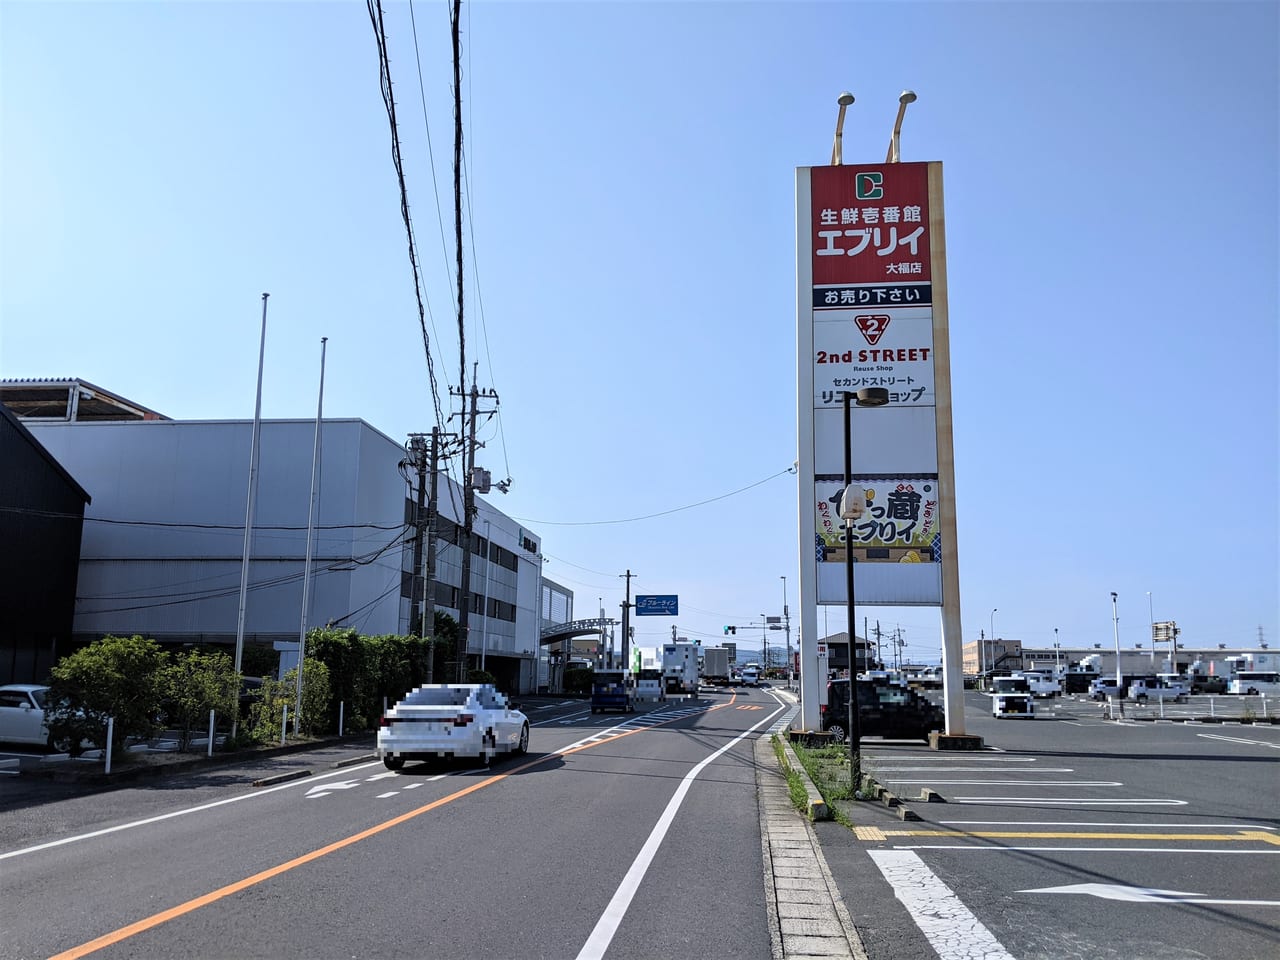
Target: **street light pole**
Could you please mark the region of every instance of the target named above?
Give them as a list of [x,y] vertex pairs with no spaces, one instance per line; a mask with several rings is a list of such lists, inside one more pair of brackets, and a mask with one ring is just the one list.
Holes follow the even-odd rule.
[[1120,698],[1122,681],[1121,677],[1120,648],[1120,643],[1118,631],[1117,594],[1114,590],[1111,594],[1113,606],[1113,626],[1115,642],[1116,665],[1115,673],[1117,692],[1116,690],[1117,701]]
[[787,690],[793,689],[793,660],[790,640],[789,621],[789,612],[787,603],[786,576],[781,576],[783,588],[783,615],[784,623],[787,661],[786,666]]
[[840,497],[839,512],[845,523],[845,576],[849,649],[848,731],[850,756],[851,785],[856,794],[861,785],[860,754],[860,714],[857,702],[855,578],[852,553],[853,545],[853,522],[866,510],[862,494],[853,495],[851,415],[851,400],[861,406],[882,406],[888,402],[888,390],[878,387],[867,387],[853,393],[842,390],[842,402],[844,441],[844,489]]
[[1054,629],[1055,637],[1054,648],[1055,646],[1055,679],[1061,681],[1060,649],[1058,635],[1059,631],[1056,626]]

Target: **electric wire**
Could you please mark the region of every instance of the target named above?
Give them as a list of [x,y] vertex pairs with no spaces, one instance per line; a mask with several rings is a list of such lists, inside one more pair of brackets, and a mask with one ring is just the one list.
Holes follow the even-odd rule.
[[437,219],[446,274],[449,266],[447,244],[444,229],[443,217],[438,188],[438,177],[434,159],[434,151],[431,137],[417,32],[413,0],[409,0],[409,7],[419,89],[426,135],[433,190],[437,211]]
[[555,521],[516,517],[511,517],[524,523],[554,526],[589,526],[618,524],[636,522],[669,515],[719,501],[742,493],[759,486],[785,474],[795,474],[795,467],[790,467],[736,490],[714,497],[682,506],[646,515],[621,519],[586,521]]
[[381,92],[388,117],[391,135],[393,164],[395,168],[401,203],[401,212],[406,230],[409,257],[413,276],[418,315],[427,364],[433,404],[437,423],[443,425],[443,415],[431,351],[431,343],[427,328],[426,312],[430,303],[424,305],[424,290],[409,207],[395,109],[381,0],[366,0],[378,50]]

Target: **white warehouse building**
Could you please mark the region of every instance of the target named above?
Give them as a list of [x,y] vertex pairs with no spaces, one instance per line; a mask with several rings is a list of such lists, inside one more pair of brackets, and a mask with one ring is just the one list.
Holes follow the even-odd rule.
[[[26,415],[22,423],[93,498],[85,517],[72,639],[84,643],[107,634],[141,634],[165,643],[206,642],[234,644],[237,632],[252,421],[184,421],[165,419],[48,419]],[[367,636],[410,632],[416,473],[402,467],[406,448],[360,419],[325,419],[323,425],[307,626],[348,626]],[[294,664],[300,630],[315,420],[274,420],[261,422],[259,467],[245,611],[245,643],[274,644],[286,670]],[[572,619],[572,593],[541,577],[541,539],[478,497],[472,535],[471,610],[467,650],[510,690],[529,693],[539,684],[542,624]],[[440,471],[436,539],[435,608],[460,619],[462,487]]]

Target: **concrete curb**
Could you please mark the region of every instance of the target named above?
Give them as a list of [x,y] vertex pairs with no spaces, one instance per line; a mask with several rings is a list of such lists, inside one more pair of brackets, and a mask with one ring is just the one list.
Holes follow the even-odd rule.
[[810,820],[830,820],[832,815],[828,806],[795,753],[789,741],[783,738],[782,745],[785,765],[792,772],[800,776],[804,784],[806,795],[808,816]]
[[168,763],[140,765],[125,764],[105,774],[96,763],[89,769],[69,769],[51,768],[20,771],[22,776],[45,779],[61,783],[73,783],[94,786],[107,786],[144,779],[151,779],[203,769],[343,745],[367,735],[359,734],[346,737],[331,737],[320,740],[304,741],[257,749],[215,753],[212,757],[196,756]]
[[252,786],[257,787],[269,786],[304,778],[312,776],[312,771],[308,769],[294,771],[283,773],[269,777],[253,781]]

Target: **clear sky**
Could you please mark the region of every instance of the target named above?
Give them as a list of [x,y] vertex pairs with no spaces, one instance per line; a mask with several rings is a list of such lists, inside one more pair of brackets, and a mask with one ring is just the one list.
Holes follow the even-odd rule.
[[[744,646],[787,599],[798,622],[796,459],[795,167],[828,162],[839,92],[855,93],[843,136],[846,163],[882,160],[901,89],[917,91],[902,133],[902,159],[944,161],[962,620],[967,642],[986,630],[1031,644],[1112,644],[1112,590],[1124,647],[1147,640],[1149,618],[1176,620],[1188,645],[1278,643],[1278,151],[1280,6],[1267,3],[478,3],[463,5],[465,155],[467,167],[466,359],[502,400],[478,461],[514,484],[495,504],[542,535],[548,575],[575,589],[578,616],[618,609],[628,568],[634,592],[680,595],[679,633],[713,642],[733,623]],[[368,14],[364,3],[0,3],[0,377],[80,377],[176,418],[238,419],[253,416],[261,292],[271,292],[263,416],[314,417],[321,335],[328,337],[325,415],[361,418],[399,441],[435,420]],[[405,171],[430,307],[432,350],[443,406],[460,378],[452,242],[450,41],[447,5],[419,0],[385,7]],[[858,614],[904,631],[909,659],[939,659],[938,609],[863,607]],[[638,619],[640,644],[669,637],[671,619]],[[842,606],[818,611],[819,630],[844,630]]]

